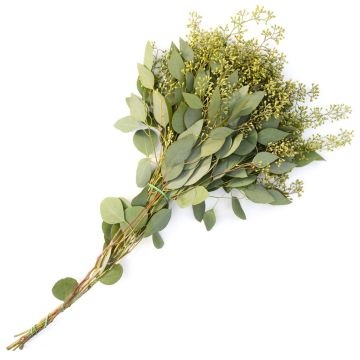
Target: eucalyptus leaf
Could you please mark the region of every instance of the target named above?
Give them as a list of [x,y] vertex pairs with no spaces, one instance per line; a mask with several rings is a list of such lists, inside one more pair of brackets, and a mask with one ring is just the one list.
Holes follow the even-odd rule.
[[220,149],[215,153],[215,156],[219,159],[226,157],[227,152],[229,151],[232,145],[232,139],[230,136],[226,138],[224,143]]
[[245,96],[241,98],[235,106],[230,116],[229,120],[230,122],[242,116],[248,115],[256,109],[262,100],[265,94],[264,91],[258,91],[251,94]]
[[142,123],[136,120],[131,116],[127,116],[118,120],[114,125],[117,129],[125,133],[133,131],[141,127]]
[[131,96],[126,98],[126,101],[128,106],[130,110],[131,117],[136,120],[145,123],[147,118],[147,111],[145,103],[138,97],[136,95],[132,94],[131,95]]
[[234,132],[234,130],[227,127],[219,127],[214,129],[210,132],[209,137],[213,139],[218,140],[224,139],[230,135]]
[[236,154],[241,155],[246,155],[252,152],[256,147],[258,135],[256,131],[257,130],[252,130],[248,135],[246,138],[242,139],[242,140],[239,146],[235,151]]
[[153,234],[162,230],[166,227],[170,220],[171,216],[171,210],[169,209],[161,209],[152,216],[148,222],[145,229],[143,236],[147,237]]
[[256,176],[254,175],[249,176],[244,178],[232,178],[227,184],[228,187],[233,188],[238,188],[247,186],[255,182],[256,178]]
[[194,87],[194,75],[190,72],[189,72],[185,73],[185,74],[186,92],[191,93],[193,91]]
[[257,155],[253,158],[252,163],[256,165],[255,166],[259,168],[263,168],[278,159],[278,158],[279,157],[274,154],[267,152],[260,152],[256,154]]
[[232,142],[232,144],[228,151],[221,157],[224,158],[225,158],[229,156],[235,152],[238,149],[241,142],[243,138],[243,134],[241,133],[237,135]]
[[148,214],[146,208],[141,206],[134,206],[126,209],[125,210],[125,219],[127,224],[135,231],[142,229],[147,223],[148,219]]
[[152,130],[148,129],[143,129],[136,131],[133,138],[133,142],[136,148],[141,152],[147,156],[151,155],[151,154],[155,153],[157,147],[158,141],[158,137],[156,133]]
[[177,164],[172,164],[168,165],[164,162],[162,165],[161,170],[161,172],[163,176],[165,181],[169,181],[174,179],[178,177],[182,172],[184,168],[184,161],[181,162]]
[[325,160],[321,155],[314,151],[313,151],[303,154],[303,158],[299,159],[295,159],[294,162],[297,166],[297,167],[301,167],[309,164],[310,163],[314,161],[323,161]]
[[279,163],[275,162],[270,165],[270,172],[274,174],[283,174],[289,172],[295,167],[296,167],[296,164],[290,162],[284,161]]
[[247,198],[253,202],[258,203],[262,203],[267,204],[271,203],[276,200],[275,199],[268,190],[263,187],[262,185],[258,184],[253,184],[248,187],[241,190],[245,193],[245,194]]
[[66,278],[61,279],[55,283],[52,289],[52,292],[54,296],[58,299],[62,301],[65,301],[67,297],[71,294],[78,284],[77,280],[74,279],[70,277],[66,277]]
[[202,120],[199,120],[193,125],[185,131],[179,135],[178,139],[181,139],[189,135],[194,135],[195,143],[200,135],[204,122],[204,120],[200,119]]
[[166,186],[169,190],[173,190],[178,189],[184,186],[195,170],[195,168],[189,168],[191,169],[183,170],[179,176],[172,180],[168,182]]
[[153,234],[152,237],[153,244],[156,249],[160,249],[164,246],[164,242],[161,236],[158,232],[157,232]]
[[122,276],[123,272],[123,269],[121,265],[119,264],[114,264],[111,268],[111,269],[107,271],[104,275],[100,277],[99,281],[103,284],[108,285],[112,285],[119,281]]
[[168,63],[168,68],[171,75],[176,79],[180,81],[182,81],[184,77],[184,72],[183,74],[184,66],[185,68],[184,62],[181,56],[175,48],[171,52],[170,57]]
[[105,243],[108,244],[110,242],[111,238],[111,229],[113,225],[111,224],[109,224],[104,221],[102,223],[102,229],[104,237]]
[[124,221],[124,210],[122,202],[119,198],[113,197],[108,197],[103,200],[100,205],[100,210],[101,216],[103,220],[104,221],[109,224],[115,224]]
[[203,144],[201,147],[201,155],[202,157],[206,157],[215,153],[224,145],[226,139],[214,139],[210,137],[203,143]]
[[172,119],[172,127],[176,133],[177,132],[179,134],[185,131],[186,129],[184,121],[184,115],[187,109],[188,109],[187,105],[183,102],[181,102],[178,107],[176,111],[174,113]]
[[151,42],[149,41],[148,41],[145,48],[144,59],[144,64],[150,71],[152,68],[154,59],[153,54],[153,46]]
[[136,183],[138,187],[143,187],[147,185],[150,180],[152,174],[152,170],[151,161],[149,158],[145,158],[140,160],[137,167],[136,176]]
[[177,205],[182,208],[184,208],[192,205],[196,205],[204,201],[208,196],[208,192],[205,187],[201,186],[197,186],[194,188],[190,189],[178,196],[176,200]]
[[197,109],[187,108],[187,109],[184,114],[184,121],[186,128],[190,128],[192,126],[199,120],[202,118],[202,111],[201,109]]
[[147,67],[142,64],[137,64],[138,72],[141,84],[146,88],[149,89],[153,89],[154,87],[154,76],[152,72]]
[[261,144],[266,146],[270,143],[274,143],[279,141],[285,138],[291,134],[275,128],[265,128],[258,133],[258,142]]
[[187,61],[193,61],[194,59],[194,53],[192,49],[187,42],[180,38],[179,40],[180,46],[180,50],[183,58]]
[[272,205],[286,205],[291,203],[290,199],[285,196],[279,191],[275,189],[269,189],[268,192],[272,195],[275,200],[270,203]]
[[183,96],[186,103],[190,108],[195,109],[202,109],[203,105],[202,101],[201,100],[197,95],[189,93],[183,92]]
[[191,151],[195,142],[195,139],[193,135],[187,135],[186,137],[180,138],[170,145],[167,150],[165,154],[165,158],[164,161],[167,166],[170,166],[178,164],[182,162],[188,158],[191,153]]
[[199,69],[196,75],[194,82],[194,86],[196,94],[197,94],[200,96],[201,96],[205,93],[208,88],[209,82],[209,77],[208,72],[203,69]]
[[144,188],[143,188],[139,194],[135,196],[131,202],[131,205],[134,206],[146,206],[148,201],[148,188],[146,187]]
[[166,126],[169,122],[169,112],[166,101],[164,97],[159,91],[155,90],[153,93],[153,111],[155,119],[162,127],[166,127]]
[[242,168],[240,169],[239,169],[229,172],[227,175],[234,178],[246,178],[248,175],[246,170]]
[[211,156],[202,160],[197,167],[192,175],[186,183],[185,185],[192,185],[194,184],[202,178],[209,172],[211,165],[211,160],[212,162]]
[[215,213],[213,209],[210,209],[204,213],[203,219],[205,226],[208,232],[209,231],[214,227],[214,226],[216,222],[216,217]]
[[267,128],[278,128],[280,123],[280,120],[277,118],[273,116],[269,118],[269,119],[262,123],[261,127],[264,129]]
[[243,220],[246,220],[246,216],[241,206],[239,199],[233,196],[232,199],[232,207],[234,214],[238,217]]
[[219,87],[216,87],[213,92],[209,103],[208,110],[208,117],[213,123],[214,121],[214,120],[219,113],[220,111],[221,102],[220,91]]
[[198,204],[192,206],[194,216],[197,221],[201,222],[203,219],[203,218],[205,211],[205,201],[202,202]]

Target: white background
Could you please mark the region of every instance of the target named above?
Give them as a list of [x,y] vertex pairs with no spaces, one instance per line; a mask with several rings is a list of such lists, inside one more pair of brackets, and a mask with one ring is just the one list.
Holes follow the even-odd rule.
[[135,184],[136,163],[141,156],[132,145],[132,137],[113,129],[113,123],[128,112],[124,99],[135,87],[137,62],[141,62],[146,41],[155,39],[162,48],[185,34],[189,10],[197,10],[203,15],[205,27],[223,24],[238,10],[255,6],[252,1],[82,1],[0,1],[0,167],[0,264],[1,268],[0,359],[47,359],[104,358],[133,359],[245,359],[292,359],[360,359],[360,311],[359,162],[359,97],[358,14],[355,1],[321,2],[264,1],[277,15],[277,23],[286,28],[286,38],[280,47],[288,56],[287,76],[308,83],[319,82],[322,90],[319,104],[348,103],[353,107],[352,119],[338,125],[358,130],[353,145],[326,155],[327,161],[296,170],[296,175],[305,181],[305,195],[288,207],[272,207],[243,202],[249,220],[241,221],[232,214],[229,203],[217,204],[218,224],[210,234],[192,218],[191,211],[175,209],[171,223],[163,233],[166,244],[159,252],[148,238],[123,261],[125,272],[122,281],[112,287],[98,285],[19,352],[9,354],[5,349],[14,334],[30,327],[59,303],[51,294],[51,287],[60,277],[71,276],[82,279],[103,247],[99,203],[106,196],[134,196],[138,191]]

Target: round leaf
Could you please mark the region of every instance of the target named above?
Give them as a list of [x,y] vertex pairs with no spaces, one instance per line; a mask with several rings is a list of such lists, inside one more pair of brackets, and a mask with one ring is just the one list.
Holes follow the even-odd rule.
[[201,100],[198,96],[194,94],[188,93],[183,92],[183,96],[186,103],[190,108],[195,109],[202,109],[203,105],[202,101]]
[[164,242],[161,236],[158,232],[157,232],[152,235],[152,237],[153,243],[155,247],[155,248],[160,249],[164,246]]
[[148,218],[148,214],[146,208],[141,206],[132,206],[134,207],[130,207],[125,210],[125,216],[126,224],[128,224],[121,228],[123,228],[127,226],[127,225],[132,227],[131,228],[135,231],[141,229],[147,224]]
[[210,209],[204,213],[203,219],[205,226],[208,232],[209,231],[214,227],[214,226],[216,222],[216,217],[215,213],[213,209]]
[[171,209],[161,209],[152,216],[147,224],[143,235],[146,237],[151,235],[162,230],[166,227],[170,220],[171,216]]
[[103,221],[109,224],[115,224],[124,221],[124,211],[122,201],[118,198],[112,197],[108,197],[103,200],[100,205],[100,210]]
[[60,300],[63,301],[69,296],[78,284],[77,280],[74,279],[70,277],[68,277],[60,280],[55,283],[52,289],[52,292],[55,297]]
[[140,130],[136,131],[133,138],[133,142],[136,148],[141,152],[147,156],[151,155],[152,154],[156,151],[157,144],[158,142],[158,138],[157,134],[153,131],[149,129],[144,130]]
[[104,274],[99,280],[102,284],[109,285],[115,284],[122,276],[123,272],[123,269],[121,265],[119,264],[114,264],[111,269]]

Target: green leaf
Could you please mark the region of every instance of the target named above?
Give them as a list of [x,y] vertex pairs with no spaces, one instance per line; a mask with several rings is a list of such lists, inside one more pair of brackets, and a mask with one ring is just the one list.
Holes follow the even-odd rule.
[[186,183],[187,186],[195,184],[198,181],[202,178],[209,172],[211,165],[212,160],[211,155],[210,157],[204,158],[199,164],[196,168],[194,172]]
[[218,140],[224,139],[230,135],[234,132],[234,130],[227,127],[219,127],[214,129],[210,132],[209,137],[213,139]]
[[167,150],[165,154],[165,158],[164,161],[167,166],[172,166],[180,163],[187,159],[189,156],[193,147],[195,140],[193,135],[188,135],[183,138],[180,138],[170,145]]
[[238,188],[247,186],[255,182],[256,178],[256,176],[255,175],[251,175],[251,176],[243,178],[232,178],[227,184],[228,187],[233,188]]
[[194,85],[194,76],[191,72],[187,72],[186,74],[185,72],[185,79],[186,87],[186,91],[190,93],[193,91]]
[[224,158],[226,154],[230,149],[232,145],[232,139],[230,136],[226,138],[224,143],[222,147],[215,153],[216,158],[220,159]]
[[256,165],[255,166],[259,168],[263,168],[278,159],[278,156],[268,152],[260,152],[256,154],[257,155],[253,158],[252,163]]
[[221,104],[221,100],[220,91],[219,87],[216,87],[212,94],[209,104],[208,109],[208,117],[213,123],[214,121],[214,120],[219,113]]
[[144,188],[143,188],[139,194],[135,196],[131,202],[131,205],[134,206],[146,206],[148,201],[148,188],[146,187]]
[[65,278],[61,279],[55,283],[52,289],[52,292],[54,296],[58,299],[62,301],[65,301],[67,297],[71,294],[78,284],[77,280],[74,279],[70,277]]
[[125,209],[125,219],[128,226],[129,226],[135,231],[142,229],[147,223],[148,219],[148,214],[146,208],[141,206],[135,206]]
[[203,218],[205,211],[205,201],[202,202],[198,204],[192,206],[194,216],[197,221],[201,222],[203,219]]
[[192,49],[187,42],[181,38],[179,39],[180,45],[180,50],[183,57],[186,61],[193,61],[194,59],[194,53]]
[[247,85],[242,87],[238,90],[233,92],[228,101],[229,103],[228,102],[230,112],[232,112],[241,99],[248,95],[249,85]]
[[248,175],[245,169],[241,168],[242,169],[235,170],[228,173],[226,174],[229,176],[235,178],[246,178]]
[[147,115],[147,111],[145,103],[138,97],[136,95],[132,94],[131,95],[131,96],[126,98],[126,101],[128,106],[130,110],[131,117],[134,119],[144,123],[146,122]]
[[143,65],[138,63],[137,65],[140,81],[143,86],[148,89],[153,89],[154,87],[154,76],[152,72],[147,67]]
[[234,108],[230,116],[229,120],[230,122],[239,118],[242,116],[248,115],[256,109],[262,100],[265,94],[264,91],[258,91],[251,94],[242,97]]
[[169,122],[169,111],[164,97],[161,93],[156,90],[153,93],[153,111],[155,119],[162,127],[166,127],[166,126]]
[[197,109],[202,109],[203,105],[202,101],[201,100],[197,95],[189,93],[183,92],[183,96],[186,103],[190,108]]
[[265,128],[258,133],[258,142],[261,144],[266,146],[270,143],[274,143],[279,141],[285,138],[291,134],[275,128]]
[[189,128],[202,118],[202,111],[201,109],[197,109],[187,108],[187,109],[184,114],[184,121],[186,128]]
[[152,68],[154,59],[153,54],[153,46],[151,42],[149,41],[148,41],[145,48],[144,59],[144,64],[150,71]]
[[325,160],[321,155],[314,151],[310,152],[308,152],[303,154],[302,153],[303,157],[302,159],[295,159],[294,161],[297,166],[297,167],[301,167],[307,165],[313,161],[323,161]]
[[182,172],[184,168],[184,161],[174,165],[168,165],[164,162],[162,165],[161,170],[161,172],[163,176],[165,181],[169,181],[174,179],[178,177]]
[[250,153],[255,149],[257,142],[258,135],[257,134],[256,130],[252,130],[248,135],[246,138],[242,139],[242,140],[237,150],[235,150],[235,153],[239,155],[246,155]]
[[234,214],[238,217],[243,220],[246,220],[246,216],[241,206],[239,199],[233,196],[232,199],[232,207]]
[[263,187],[262,185],[258,184],[253,184],[246,188],[242,189],[248,199],[256,203],[263,203],[265,204],[272,203],[275,199],[268,190]]
[[219,150],[220,150],[223,145],[224,145],[226,139],[214,139],[210,137],[202,144],[201,149],[201,157],[206,157],[215,153]]
[[275,189],[269,189],[268,192],[272,195],[275,200],[269,204],[273,205],[286,205],[291,203],[291,200],[285,196],[279,191]]
[[197,141],[198,137],[199,137],[203,126],[204,120],[200,119],[202,120],[199,120],[193,125],[185,131],[179,135],[178,139],[181,139],[191,134],[192,135],[194,136],[195,142]]
[[[182,101],[183,98],[182,95],[182,89],[178,87],[177,87],[171,91],[165,98],[165,100],[168,106],[169,111],[171,112],[170,110],[171,108],[169,107],[177,105]],[[171,116],[170,117],[171,119]]]
[[115,224],[124,221],[124,211],[122,201],[118,198],[113,197],[110,197],[106,198],[101,202],[100,207],[101,216],[103,220],[104,221],[109,224]]
[[105,243],[108,244],[110,242],[111,238],[111,229],[113,225],[111,224],[109,224],[103,221],[102,224],[102,229],[104,236]]
[[136,148],[141,152],[147,156],[151,155],[151,154],[155,153],[158,142],[158,138],[157,134],[153,131],[149,129],[144,130],[143,129],[136,131],[133,138],[133,142]]
[[151,161],[149,158],[145,158],[140,160],[137,167],[136,176],[136,183],[138,187],[144,187],[149,183],[152,173]]
[[270,166],[270,172],[276,174],[283,174],[289,172],[295,167],[296,167],[296,164],[290,162],[284,161],[285,162],[276,163],[272,163]]
[[118,120],[114,125],[115,127],[116,128],[121,131],[126,133],[138,129],[140,126],[141,128],[142,123],[141,123],[130,116],[128,116]]
[[210,231],[214,226],[216,222],[216,217],[215,213],[213,209],[210,209],[204,213],[203,220],[205,224],[207,231]]
[[176,133],[177,132],[179,134],[185,131],[186,129],[184,122],[184,116],[185,112],[188,108],[186,104],[183,102],[181,102],[173,115],[172,120],[172,127]]
[[171,216],[171,210],[169,209],[161,209],[152,216],[146,226],[144,233],[144,237],[147,237],[153,234],[162,230],[166,227],[170,220]]
[[222,157],[223,158],[225,158],[229,156],[235,152],[238,148],[243,138],[243,134],[241,133],[234,138],[234,139],[230,148]]
[[182,208],[188,207],[188,206],[192,205],[196,205],[204,201],[208,196],[208,192],[205,187],[201,186],[197,186],[197,187],[191,189],[179,195],[177,199],[176,200],[177,205]]
[[183,187],[190,177],[195,170],[195,168],[191,168],[186,170],[184,169],[180,175],[171,181],[167,183],[166,187],[171,190],[179,189],[179,188]]
[[153,245],[154,245],[156,249],[160,249],[164,246],[164,242],[161,236],[158,232],[157,232],[152,235]]
[[111,269],[106,272],[99,280],[102,284],[108,285],[112,285],[119,281],[122,276],[123,272],[123,269],[121,265],[119,264],[114,264]]
[[278,128],[280,123],[280,120],[277,118],[273,116],[269,118],[269,119],[262,123],[262,125],[261,125],[263,129],[268,128]]
[[182,81],[184,77],[183,69],[185,68],[184,62],[182,58],[176,49],[173,49],[170,56],[168,63],[168,68],[171,75],[176,79],[180,81]]

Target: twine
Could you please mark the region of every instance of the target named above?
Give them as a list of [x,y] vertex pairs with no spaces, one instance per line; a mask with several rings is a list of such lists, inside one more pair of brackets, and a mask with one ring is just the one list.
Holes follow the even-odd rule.
[[155,190],[162,195],[167,202],[169,202],[170,199],[168,197],[163,191],[152,184],[150,183],[148,183],[148,186],[153,189]]

